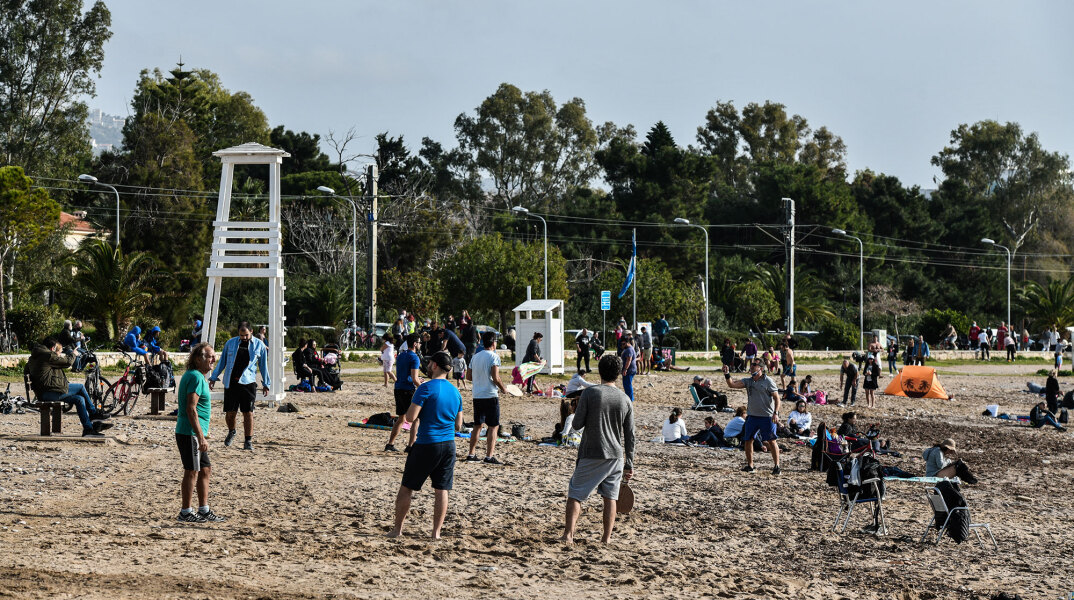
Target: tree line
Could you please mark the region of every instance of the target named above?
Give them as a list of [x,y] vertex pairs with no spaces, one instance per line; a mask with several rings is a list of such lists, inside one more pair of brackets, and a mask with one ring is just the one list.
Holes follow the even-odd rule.
[[[0,155],[5,206],[0,206],[0,269],[6,308],[21,315],[55,305],[54,314],[86,316],[110,336],[137,320],[179,331],[200,311],[220,167],[212,151],[250,141],[288,150],[282,176],[289,324],[339,325],[350,313],[351,207],[316,191],[325,185],[360,202],[366,191],[360,163],[377,163],[381,229],[379,245],[381,321],[405,309],[433,318],[464,308],[501,327],[529,285],[542,294],[542,224],[512,210],[518,205],[548,220],[550,296],[566,299],[568,327],[599,327],[599,291],[620,289],[636,231],[639,260],[638,318],[647,321],[664,312],[680,328],[683,346],[701,345],[704,243],[696,229],[675,225],[678,218],[709,227],[710,328],[730,334],[780,328],[785,316],[784,216],[781,198],[795,199],[797,215],[795,322],[798,329],[821,330],[833,345],[857,340],[858,245],[831,232],[842,228],[863,241],[866,327],[914,331],[946,311],[995,324],[1006,315],[1007,255],[978,241],[988,237],[1011,250],[1016,323],[1028,318],[1030,329],[1074,324],[1074,285],[1070,278],[1068,228],[1074,217],[1070,157],[1043,147],[1037,135],[1013,123],[986,121],[955,125],[946,144],[927,159],[943,173],[934,191],[904,184],[878,167],[849,173],[846,164],[848,149],[837,133],[770,100],[739,105],[719,100],[699,119],[694,140],[676,140],[656,114],[642,134],[631,125],[592,121],[581,98],[557,102],[549,91],[526,91],[506,82],[454,121],[455,139],[412,142],[386,131],[376,135],[372,155],[359,152],[356,128],[319,135],[272,124],[250,93],[231,90],[208,68],[145,69],[137,76],[121,147],[94,158],[89,151],[85,97],[92,96],[110,26],[109,9],[99,1],[84,12],[76,0],[51,0],[5,12],[0,32],[16,68],[0,69]],[[115,197],[71,183],[85,171],[120,190],[121,252],[108,257],[93,244],[72,253],[63,247],[58,213],[84,210],[102,231],[114,228]],[[246,220],[264,218],[267,173],[236,169],[231,217]],[[151,293],[93,316],[83,286],[134,277]],[[228,282],[221,308],[227,317],[265,318],[267,293],[258,282]],[[631,295],[613,301],[613,318],[631,313]],[[366,239],[359,227],[359,269],[365,271]],[[120,278],[117,264],[144,270]]]

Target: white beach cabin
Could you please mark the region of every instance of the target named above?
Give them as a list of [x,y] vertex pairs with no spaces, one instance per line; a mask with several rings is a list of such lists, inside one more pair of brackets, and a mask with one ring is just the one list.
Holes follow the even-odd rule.
[[543,335],[540,345],[542,357],[547,361],[542,374],[564,374],[564,301],[556,299],[530,299],[517,306],[513,310],[515,314],[516,342],[516,366],[521,364],[526,348],[536,331]]

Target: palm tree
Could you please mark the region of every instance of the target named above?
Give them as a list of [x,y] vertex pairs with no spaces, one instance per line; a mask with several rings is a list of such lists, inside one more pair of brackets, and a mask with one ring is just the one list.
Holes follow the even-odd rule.
[[299,305],[297,312],[304,325],[320,325],[335,326],[343,322],[351,313],[351,298],[348,292],[348,287],[332,279],[323,279],[300,291],[295,303]]
[[85,243],[65,261],[74,274],[68,279],[55,285],[60,293],[61,304],[72,314],[81,314],[98,325],[106,327],[109,339],[115,339],[116,334],[138,318],[154,299],[156,285],[164,276],[151,255],[141,252],[126,254],[102,240],[93,240]]
[[1019,303],[1025,310],[1027,315],[1038,323],[1042,323],[1047,326],[1056,325],[1061,329],[1074,325],[1074,274],[1064,282],[1050,279],[1045,286],[1035,281],[1027,281],[1017,294]]
[[[814,326],[826,319],[835,317],[834,313],[829,309],[825,300],[822,287],[812,273],[806,270],[795,268],[795,294],[794,311],[795,323],[800,327],[807,324]],[[757,266],[754,278],[773,294],[779,304],[781,315],[785,315],[787,294],[786,277],[786,270],[784,265],[775,266],[762,264]]]

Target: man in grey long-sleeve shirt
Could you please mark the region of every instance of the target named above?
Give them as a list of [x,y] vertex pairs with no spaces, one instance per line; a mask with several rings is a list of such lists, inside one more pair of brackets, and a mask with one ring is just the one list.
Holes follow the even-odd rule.
[[607,354],[597,363],[602,385],[587,388],[581,395],[573,421],[573,429],[583,431],[576,466],[569,484],[566,511],[566,523],[562,541],[572,545],[582,502],[586,501],[593,492],[598,490],[603,499],[603,543],[609,543],[616,516],[616,503],[621,482],[630,480],[633,474],[633,462],[635,443],[635,433],[632,402],[615,384],[623,365],[618,356]]

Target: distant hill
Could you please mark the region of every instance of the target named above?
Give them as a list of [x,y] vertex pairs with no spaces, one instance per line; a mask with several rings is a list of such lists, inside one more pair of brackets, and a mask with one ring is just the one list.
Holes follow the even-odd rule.
[[125,117],[111,115],[97,109],[90,108],[88,122],[94,154],[99,154],[104,151],[118,148],[122,143],[122,128],[125,122]]

